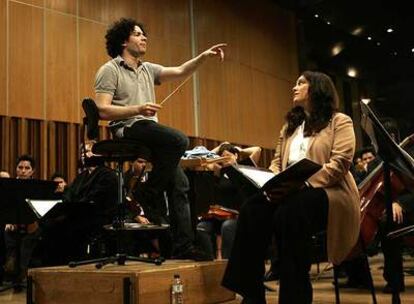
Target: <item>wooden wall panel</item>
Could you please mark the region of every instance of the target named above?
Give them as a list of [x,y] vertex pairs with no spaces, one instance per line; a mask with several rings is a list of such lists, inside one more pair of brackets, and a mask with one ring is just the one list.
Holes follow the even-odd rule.
[[46,117],[48,120],[67,121],[78,121],[79,106],[78,97],[78,91],[77,70],[78,66],[77,59],[77,29],[76,20],[74,17],[53,12],[47,10],[46,15],[46,60],[45,64],[46,68]]
[[43,10],[37,8],[24,5],[18,3],[10,2],[9,5],[10,14],[9,19],[9,28],[10,32],[9,39],[9,61],[8,65],[9,73],[9,108],[8,115],[13,116],[44,119],[44,112],[43,101],[44,97],[43,88],[44,81],[43,62],[43,44],[44,40],[43,29]]
[[[161,64],[167,66],[176,66],[183,63],[191,58],[191,47],[189,5],[188,0],[181,0],[172,2],[167,0],[155,1],[144,0],[146,1],[139,1],[138,17],[141,22],[143,22],[148,33],[148,52],[145,57],[145,60]],[[195,135],[194,124],[193,89],[192,80],[190,80],[166,102],[159,114],[160,122],[181,130],[189,135]],[[157,100],[161,101],[179,86],[183,80],[172,83],[166,83],[156,87],[156,92]]]
[[[193,84],[192,79],[189,79],[183,86],[179,88],[177,92],[172,95],[163,105],[163,109],[160,111],[159,116],[160,122],[164,124],[181,130],[189,135],[194,135],[194,118],[193,95]],[[164,49],[169,53],[168,60],[172,64],[164,63],[167,65],[177,65],[182,63],[191,58],[191,54],[187,48],[173,43],[169,44],[170,40],[166,40],[162,39],[161,45],[165,45]],[[158,102],[160,102],[181,85],[186,79],[181,79],[183,80],[162,84],[156,87],[156,94]],[[159,61],[154,60],[155,62],[160,63]]]
[[[110,59],[106,53],[104,36],[106,32],[106,25],[85,20],[79,20],[79,91],[79,95],[76,101],[79,105],[84,98],[89,97],[95,98],[94,87],[95,75],[100,66]],[[77,120],[79,123],[84,115],[82,108],[79,106],[79,119]]]
[[[198,135],[195,127],[193,80],[191,80],[166,102],[159,116],[160,122],[181,130],[193,138],[193,143],[217,144],[224,139],[240,145],[257,145],[272,148],[285,114],[291,104],[291,88],[297,76],[297,63],[294,19],[292,15],[276,8],[272,1],[235,0],[217,1],[193,0],[196,36],[191,38],[190,0],[124,0],[120,1],[104,0],[0,0],[0,17],[4,25],[0,31],[0,104],[0,114],[17,117],[1,117],[2,144],[1,165],[14,170],[14,158],[24,150],[35,155],[39,163],[39,177],[47,178],[55,171],[62,171],[70,180],[75,176],[79,143],[81,139],[79,124],[83,115],[80,105],[81,100],[88,96],[94,97],[93,83],[96,71],[109,58],[106,54],[104,37],[108,24],[121,17],[131,17],[143,22],[148,30],[148,55],[143,59],[168,66],[181,64],[192,57],[192,41],[198,54],[217,42],[227,42],[226,59],[222,64],[217,60],[209,60],[199,70],[197,88],[199,92]],[[161,100],[175,89],[181,82],[165,83],[156,88],[157,100]],[[100,137],[109,138],[109,130],[102,124]],[[11,39],[7,45],[7,35]],[[7,90],[10,97],[6,101]]]
[[75,15],[77,14],[77,4],[78,0],[44,0],[45,2],[44,4],[46,8],[59,11],[65,13]]
[[183,44],[189,47],[190,43],[190,29],[189,6],[189,0],[178,0],[174,1],[166,0],[160,0],[156,1],[148,0],[141,0],[139,1],[138,18],[149,30],[149,37],[154,36],[158,38],[164,38],[172,40],[176,44]]
[[15,1],[11,0],[8,2],[19,2],[27,4],[36,6],[40,7],[44,7],[44,1],[46,0],[21,0]]
[[0,115],[7,115],[7,64],[6,60],[7,48],[7,37],[6,39],[7,29],[6,9],[7,1],[5,0],[0,0]]
[[48,132],[47,128],[48,126],[48,122],[44,120],[40,122],[39,141],[41,149],[39,157],[39,163],[38,168],[40,177],[44,179],[48,178],[47,174],[50,167],[49,164],[48,143]]
[[138,6],[139,1],[133,0],[119,0],[115,1],[111,0],[79,0],[79,16],[85,18],[97,21],[99,22],[110,23],[122,17],[131,18],[136,18]]
[[248,134],[250,142],[254,141],[257,145],[274,149],[276,140],[278,139],[281,127],[284,123],[284,116],[291,107],[292,99],[291,89],[294,85],[289,82],[282,79],[275,78],[265,73],[258,71],[253,73],[253,96],[259,100],[261,105],[253,110],[250,115],[253,116],[253,121],[250,132],[244,132]]
[[282,126],[284,115],[276,114],[281,109],[285,110],[290,108],[291,100],[290,90],[297,76],[296,46],[283,47],[287,43],[295,44],[295,30],[293,22],[293,16],[282,11],[272,4],[261,2],[245,1],[241,3],[237,1],[210,2],[198,0],[195,4],[196,26],[198,45],[200,52],[215,42],[229,41],[224,64],[209,63],[200,70],[200,132],[199,136],[273,148],[274,136],[278,135],[278,130],[273,128]]
[[1,159],[0,170],[5,170],[9,172],[11,174],[12,170],[11,159],[12,158],[10,149],[11,147],[10,128],[11,122],[10,124],[11,118],[9,117],[2,117],[0,118],[1,124],[0,123],[1,131],[1,144],[1,150],[0,148],[1,155]]

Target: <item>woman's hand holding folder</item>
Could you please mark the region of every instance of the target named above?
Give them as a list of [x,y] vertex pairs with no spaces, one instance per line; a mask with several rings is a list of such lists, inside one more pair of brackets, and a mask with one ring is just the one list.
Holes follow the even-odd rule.
[[279,203],[288,195],[296,191],[298,191],[308,187],[308,186],[305,182],[301,181],[286,181],[278,184],[274,189],[271,189],[263,192],[267,200],[272,203]]

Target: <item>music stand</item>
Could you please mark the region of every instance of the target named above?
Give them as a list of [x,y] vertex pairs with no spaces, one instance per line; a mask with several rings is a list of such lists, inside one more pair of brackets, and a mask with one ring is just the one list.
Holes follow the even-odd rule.
[[[56,188],[56,183],[52,181],[48,181],[32,179],[22,179],[0,178],[0,195],[1,199],[0,208],[0,224],[29,224],[36,221],[37,217],[26,201],[27,198],[34,199],[44,199],[53,198],[54,192]],[[16,257],[17,277],[22,270],[20,263],[20,248],[21,242],[20,233],[17,233],[18,237],[16,241]],[[16,291],[20,291],[23,286],[20,281],[19,283],[16,276],[12,285],[1,289],[0,291],[4,291],[12,288]]]
[[[391,179],[390,175],[392,167],[395,173],[414,181],[414,161],[409,154],[396,144],[379,120],[368,104],[371,100],[362,100],[360,103],[362,112],[361,125],[369,137],[378,155],[382,158],[383,162],[384,186],[384,192],[386,208],[386,214],[387,220],[386,231],[388,234],[391,230],[393,222],[391,187]],[[397,288],[393,288],[392,299],[392,303],[396,304],[401,302]]]

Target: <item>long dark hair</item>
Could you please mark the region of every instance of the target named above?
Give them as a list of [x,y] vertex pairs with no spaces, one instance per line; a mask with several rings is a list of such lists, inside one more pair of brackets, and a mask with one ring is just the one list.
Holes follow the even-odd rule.
[[309,97],[310,111],[308,115],[305,112],[303,107],[297,106],[287,113],[286,118],[288,126],[286,131],[288,136],[292,135],[296,128],[305,120],[305,126],[304,135],[307,136],[317,133],[327,126],[333,115],[337,110],[339,101],[336,89],[330,77],[324,73],[312,71],[306,71],[301,74],[309,82],[309,89],[308,93]]

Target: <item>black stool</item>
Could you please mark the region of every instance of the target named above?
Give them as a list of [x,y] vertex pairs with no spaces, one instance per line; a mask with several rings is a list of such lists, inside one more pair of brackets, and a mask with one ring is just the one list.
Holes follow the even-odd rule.
[[[125,230],[125,223],[124,212],[125,214],[123,183],[123,164],[127,161],[133,161],[139,158],[150,160],[151,152],[146,146],[134,140],[122,139],[111,139],[100,141],[94,144],[91,151],[98,156],[100,160],[111,162],[116,162],[116,169],[118,184],[117,212],[113,222],[113,229],[117,235],[116,255],[101,258],[69,263],[70,268],[91,263],[96,263],[96,268],[100,268],[105,265],[111,263],[116,263],[119,265],[124,265],[126,261],[137,261],[151,263],[161,265],[165,258],[146,258],[131,256],[125,254],[122,242],[121,232]],[[84,111],[86,115],[83,120],[87,138],[91,140],[97,140],[99,136],[99,129],[98,125],[99,119],[99,112],[94,100],[88,98],[83,100],[82,105]]]

